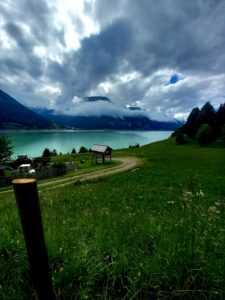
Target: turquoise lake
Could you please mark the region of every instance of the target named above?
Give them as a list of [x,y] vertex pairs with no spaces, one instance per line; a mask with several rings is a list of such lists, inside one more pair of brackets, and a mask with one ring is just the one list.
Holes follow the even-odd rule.
[[126,148],[137,143],[141,146],[150,143],[166,139],[171,135],[172,131],[86,131],[58,130],[56,131],[4,131],[0,132],[0,136],[7,135],[11,140],[14,148],[13,149],[14,153],[13,158],[20,154],[26,154],[31,157],[40,156],[45,148],[49,148],[51,150],[55,149],[59,152],[66,153],[71,152],[74,147],[79,152],[80,147],[84,146],[89,149],[94,144],[98,144],[109,145],[112,149]]

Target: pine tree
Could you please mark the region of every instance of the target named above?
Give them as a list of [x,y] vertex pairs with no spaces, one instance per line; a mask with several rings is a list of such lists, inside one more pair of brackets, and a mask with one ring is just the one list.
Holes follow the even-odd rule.
[[200,111],[198,107],[197,107],[193,109],[190,114],[184,127],[184,131],[191,137],[193,138],[195,136],[198,126],[198,122],[200,114]]
[[79,152],[80,153],[84,153],[88,152],[88,149],[86,147],[82,146],[81,145]]
[[50,157],[51,156],[51,152],[48,148],[44,148],[46,149],[44,150],[42,156],[45,157]]
[[216,115],[214,107],[212,106],[210,102],[207,102],[201,109],[199,117],[197,122],[199,127],[203,124],[207,124],[214,128],[215,126]]
[[225,124],[225,102],[223,105],[222,103],[216,113],[216,124],[221,127],[222,126]]
[[71,152],[71,154],[76,154],[76,151],[74,147]]

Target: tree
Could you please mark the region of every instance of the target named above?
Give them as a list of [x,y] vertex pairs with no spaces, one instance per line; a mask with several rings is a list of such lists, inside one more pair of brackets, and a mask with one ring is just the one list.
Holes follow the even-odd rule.
[[51,155],[51,151],[47,148],[45,148],[42,155],[44,157],[50,157]]
[[221,126],[225,124],[225,102],[223,105],[222,103],[216,113],[216,123],[219,125],[217,126]]
[[12,148],[13,150],[13,147],[11,141],[8,137],[2,136],[4,137],[0,137],[0,165],[9,162],[13,153]]
[[200,115],[200,111],[198,107],[197,107],[193,109],[190,114],[184,127],[184,131],[191,137],[193,138],[194,137],[197,130],[198,124],[198,120]]
[[51,151],[51,156],[57,156],[58,154],[56,149],[53,149],[52,153]]
[[198,143],[202,146],[206,146],[210,144],[213,140],[214,136],[213,133],[213,131],[210,125],[206,123],[203,123],[199,128],[196,134],[196,139]]
[[200,114],[198,120],[198,127],[205,123],[213,127],[215,126],[216,115],[214,107],[212,106],[210,102],[207,102],[201,109]]
[[222,147],[224,147],[225,149],[225,124],[224,124],[221,131],[222,131],[221,139],[222,143]]
[[71,154],[76,154],[76,151],[74,147],[71,152]]
[[82,146],[81,145],[79,152],[80,153],[84,153],[88,152],[88,149],[86,147]]

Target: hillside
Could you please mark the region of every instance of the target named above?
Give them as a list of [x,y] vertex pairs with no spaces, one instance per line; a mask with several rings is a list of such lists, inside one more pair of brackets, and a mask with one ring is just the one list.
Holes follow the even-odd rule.
[[[142,147],[115,151],[113,156],[136,156],[144,162],[140,167],[132,171],[105,178],[101,178],[86,182],[81,182],[47,191],[41,192],[41,205],[47,245],[54,287],[61,299],[135,299],[139,300],[156,299],[224,299],[225,294],[224,283],[224,255],[225,225],[224,182],[225,170],[223,149],[203,148],[193,145],[176,147],[174,138]],[[2,212],[0,227],[2,231],[0,245],[1,258],[0,263],[0,274],[1,280],[0,299],[32,299],[34,293],[28,271],[28,263],[15,200],[13,194],[1,195],[0,208]]]
[[45,118],[32,111],[21,104],[13,98],[6,93],[1,90],[0,91],[0,128],[5,129],[48,129],[53,127],[53,123]]

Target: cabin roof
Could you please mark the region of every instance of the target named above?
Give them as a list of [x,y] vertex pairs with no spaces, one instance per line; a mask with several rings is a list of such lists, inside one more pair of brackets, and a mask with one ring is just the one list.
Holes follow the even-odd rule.
[[91,147],[91,151],[102,153],[105,153],[106,150],[112,150],[112,148],[106,145],[103,145],[95,144]]

